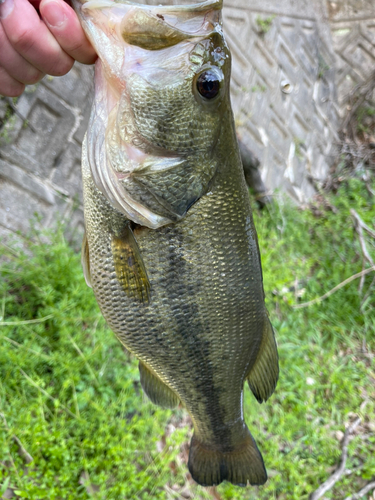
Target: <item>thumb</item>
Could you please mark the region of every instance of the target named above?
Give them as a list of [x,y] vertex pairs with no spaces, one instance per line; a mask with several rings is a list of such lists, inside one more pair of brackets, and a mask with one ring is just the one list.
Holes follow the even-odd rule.
[[80,24],[76,14],[72,8],[62,0],[41,0],[39,8],[41,16],[46,25],[61,47],[66,53],[79,62],[86,64],[92,64],[95,60],[97,56],[92,46],[88,40]]

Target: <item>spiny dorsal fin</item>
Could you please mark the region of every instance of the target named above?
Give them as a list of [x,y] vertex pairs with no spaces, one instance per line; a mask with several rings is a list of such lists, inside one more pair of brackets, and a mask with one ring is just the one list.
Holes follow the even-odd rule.
[[179,405],[179,399],[175,393],[155,375],[142,363],[139,363],[140,381],[143,389],[146,394],[153,403],[160,406],[164,408],[168,408],[172,409]]
[[116,276],[126,294],[130,297],[144,303],[148,303],[150,299],[150,285],[140,250],[129,224],[126,224],[118,234],[113,234],[111,244]]
[[272,395],[277,383],[279,372],[277,347],[273,329],[268,317],[266,315],[263,331],[262,341],[256,361],[247,378],[249,386],[257,400],[261,403],[266,400]]
[[86,232],[84,232],[81,251],[81,262],[86,283],[91,289],[92,287],[92,283],[90,270],[89,255],[89,250]]

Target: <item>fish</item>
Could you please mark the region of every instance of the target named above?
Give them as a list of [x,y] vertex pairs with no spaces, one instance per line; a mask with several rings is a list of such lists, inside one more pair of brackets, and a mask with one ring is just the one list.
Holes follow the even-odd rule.
[[95,71],[95,95],[87,132],[82,146],[82,169],[85,225],[86,231],[82,247],[82,263],[87,284],[92,287],[103,316],[120,341],[139,361],[140,382],[145,393],[154,404],[173,409],[180,405],[189,413],[194,428],[187,465],[193,480],[203,486],[219,485],[224,480],[240,486],[265,484],[267,476],[263,458],[244,419],[243,404],[245,381],[259,403],[267,400],[274,391],[279,374],[277,348],[274,332],[266,309],[259,246],[239,151],[230,99],[231,55],[222,29],[222,0],[210,0],[190,5],[151,6],[122,0],[73,0],[74,6],[86,33],[98,54]]

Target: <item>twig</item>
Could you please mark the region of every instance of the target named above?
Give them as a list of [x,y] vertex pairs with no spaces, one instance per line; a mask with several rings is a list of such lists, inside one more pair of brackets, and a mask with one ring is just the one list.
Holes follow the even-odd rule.
[[[349,124],[360,107],[363,104],[374,89],[375,81],[375,70],[369,76],[363,83],[358,85],[354,88],[350,92],[348,100],[352,101],[351,105],[351,109],[344,121],[342,127],[343,131],[347,133],[347,128]],[[354,95],[356,97],[356,101],[353,104],[353,100]]]
[[10,247],[3,242],[1,240],[0,245],[0,246],[4,248],[6,251],[10,253],[13,258],[17,258],[18,259],[20,258],[20,254],[14,249]]
[[[362,226],[364,230],[368,232],[371,237],[375,238],[375,231],[368,226],[362,221],[361,222]],[[375,193],[371,193],[374,195],[375,195]]]
[[363,307],[371,293],[371,290],[375,282],[375,275],[366,293],[363,298],[360,306],[361,310],[362,311],[363,311]]
[[[373,266],[375,265],[373,260],[367,249],[366,243],[364,237],[363,230],[365,226],[370,232],[372,232],[370,228],[364,223],[358,214],[354,209],[351,209],[350,212],[353,219],[355,229],[358,235],[363,256],[363,268],[365,268],[366,261]],[[364,275],[362,275],[360,282],[359,288],[359,292],[362,293],[364,282]]]
[[96,387],[99,387],[99,383],[97,378],[94,372],[86,358],[83,353],[78,346],[74,341],[73,339],[69,334],[69,339],[71,342],[73,346],[83,360],[89,372],[92,377]]
[[348,278],[338,285],[326,293],[322,296],[305,303],[293,305],[292,308],[297,309],[304,308],[317,303],[324,300],[343,287],[354,280],[359,278],[364,275],[366,275],[374,271],[375,271],[375,266],[366,269],[360,272],[355,274]]
[[349,438],[361,421],[361,418],[358,417],[346,430],[343,438],[342,445],[342,453],[339,465],[336,471],[330,476],[328,480],[323,483],[317,490],[310,495],[309,500],[317,500],[321,498],[326,492],[332,488],[343,475],[345,472],[346,463],[348,455],[348,450]]
[[374,488],[375,490],[375,481],[372,482],[368,484],[362,489],[357,493],[353,495],[347,497],[343,500],[357,500],[361,498],[369,492]]
[[[363,230],[365,228],[370,231],[370,235],[372,233],[371,229],[364,223],[358,214],[354,209],[351,209],[350,212],[354,221],[354,225],[357,233],[359,237],[360,241],[361,248],[365,259],[373,266],[375,265],[374,262],[372,258],[368,252],[366,244],[364,239]],[[375,238],[375,234],[374,232],[374,236]]]
[[[33,458],[27,451],[24,447],[21,441],[17,436],[13,434],[12,438],[16,443],[17,444],[19,449],[19,453],[25,461],[28,464],[32,462]],[[0,416],[3,420],[5,426],[8,431],[10,431],[6,418],[4,414],[0,412]]]
[[42,357],[46,359],[47,360],[51,360],[51,357],[40,352],[34,350],[25,346],[26,345],[21,344],[6,336],[1,336],[0,339],[3,339],[15,346],[20,348],[24,348],[28,351],[34,354],[34,355]]
[[52,313],[51,315],[46,316],[41,318],[32,320],[16,321],[2,321],[0,322],[0,326],[23,325],[32,324],[36,324],[44,322],[53,317]]

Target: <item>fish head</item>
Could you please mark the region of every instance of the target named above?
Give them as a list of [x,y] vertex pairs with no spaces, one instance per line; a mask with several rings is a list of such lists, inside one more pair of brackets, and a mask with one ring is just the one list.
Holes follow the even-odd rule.
[[178,16],[174,13],[160,11],[155,8],[151,11],[132,9],[121,24],[122,36],[129,45],[123,67],[127,84],[126,96],[129,100],[137,130],[150,146],[163,149],[167,155],[200,155],[214,149],[221,123],[220,119],[228,92],[230,65],[230,56],[217,18],[218,11],[195,13],[195,17],[190,18],[191,12],[181,11]]
[[[90,0],[84,3],[74,0],[74,4],[86,32],[99,56],[96,69],[96,97],[90,125],[92,134],[91,140],[94,151],[90,164],[95,183],[113,204],[135,222],[154,228],[170,223],[184,216],[188,210],[204,193],[217,168],[216,145],[225,122],[224,117],[230,108],[229,87],[231,62],[230,53],[222,31],[221,16],[222,0],[211,0],[191,6],[149,6],[125,2],[114,2],[107,0]],[[181,184],[176,200],[170,200],[164,191],[177,182]],[[152,195],[152,208],[145,203],[145,193],[139,191],[146,190]],[[99,132],[105,137],[100,155],[98,151]]]

